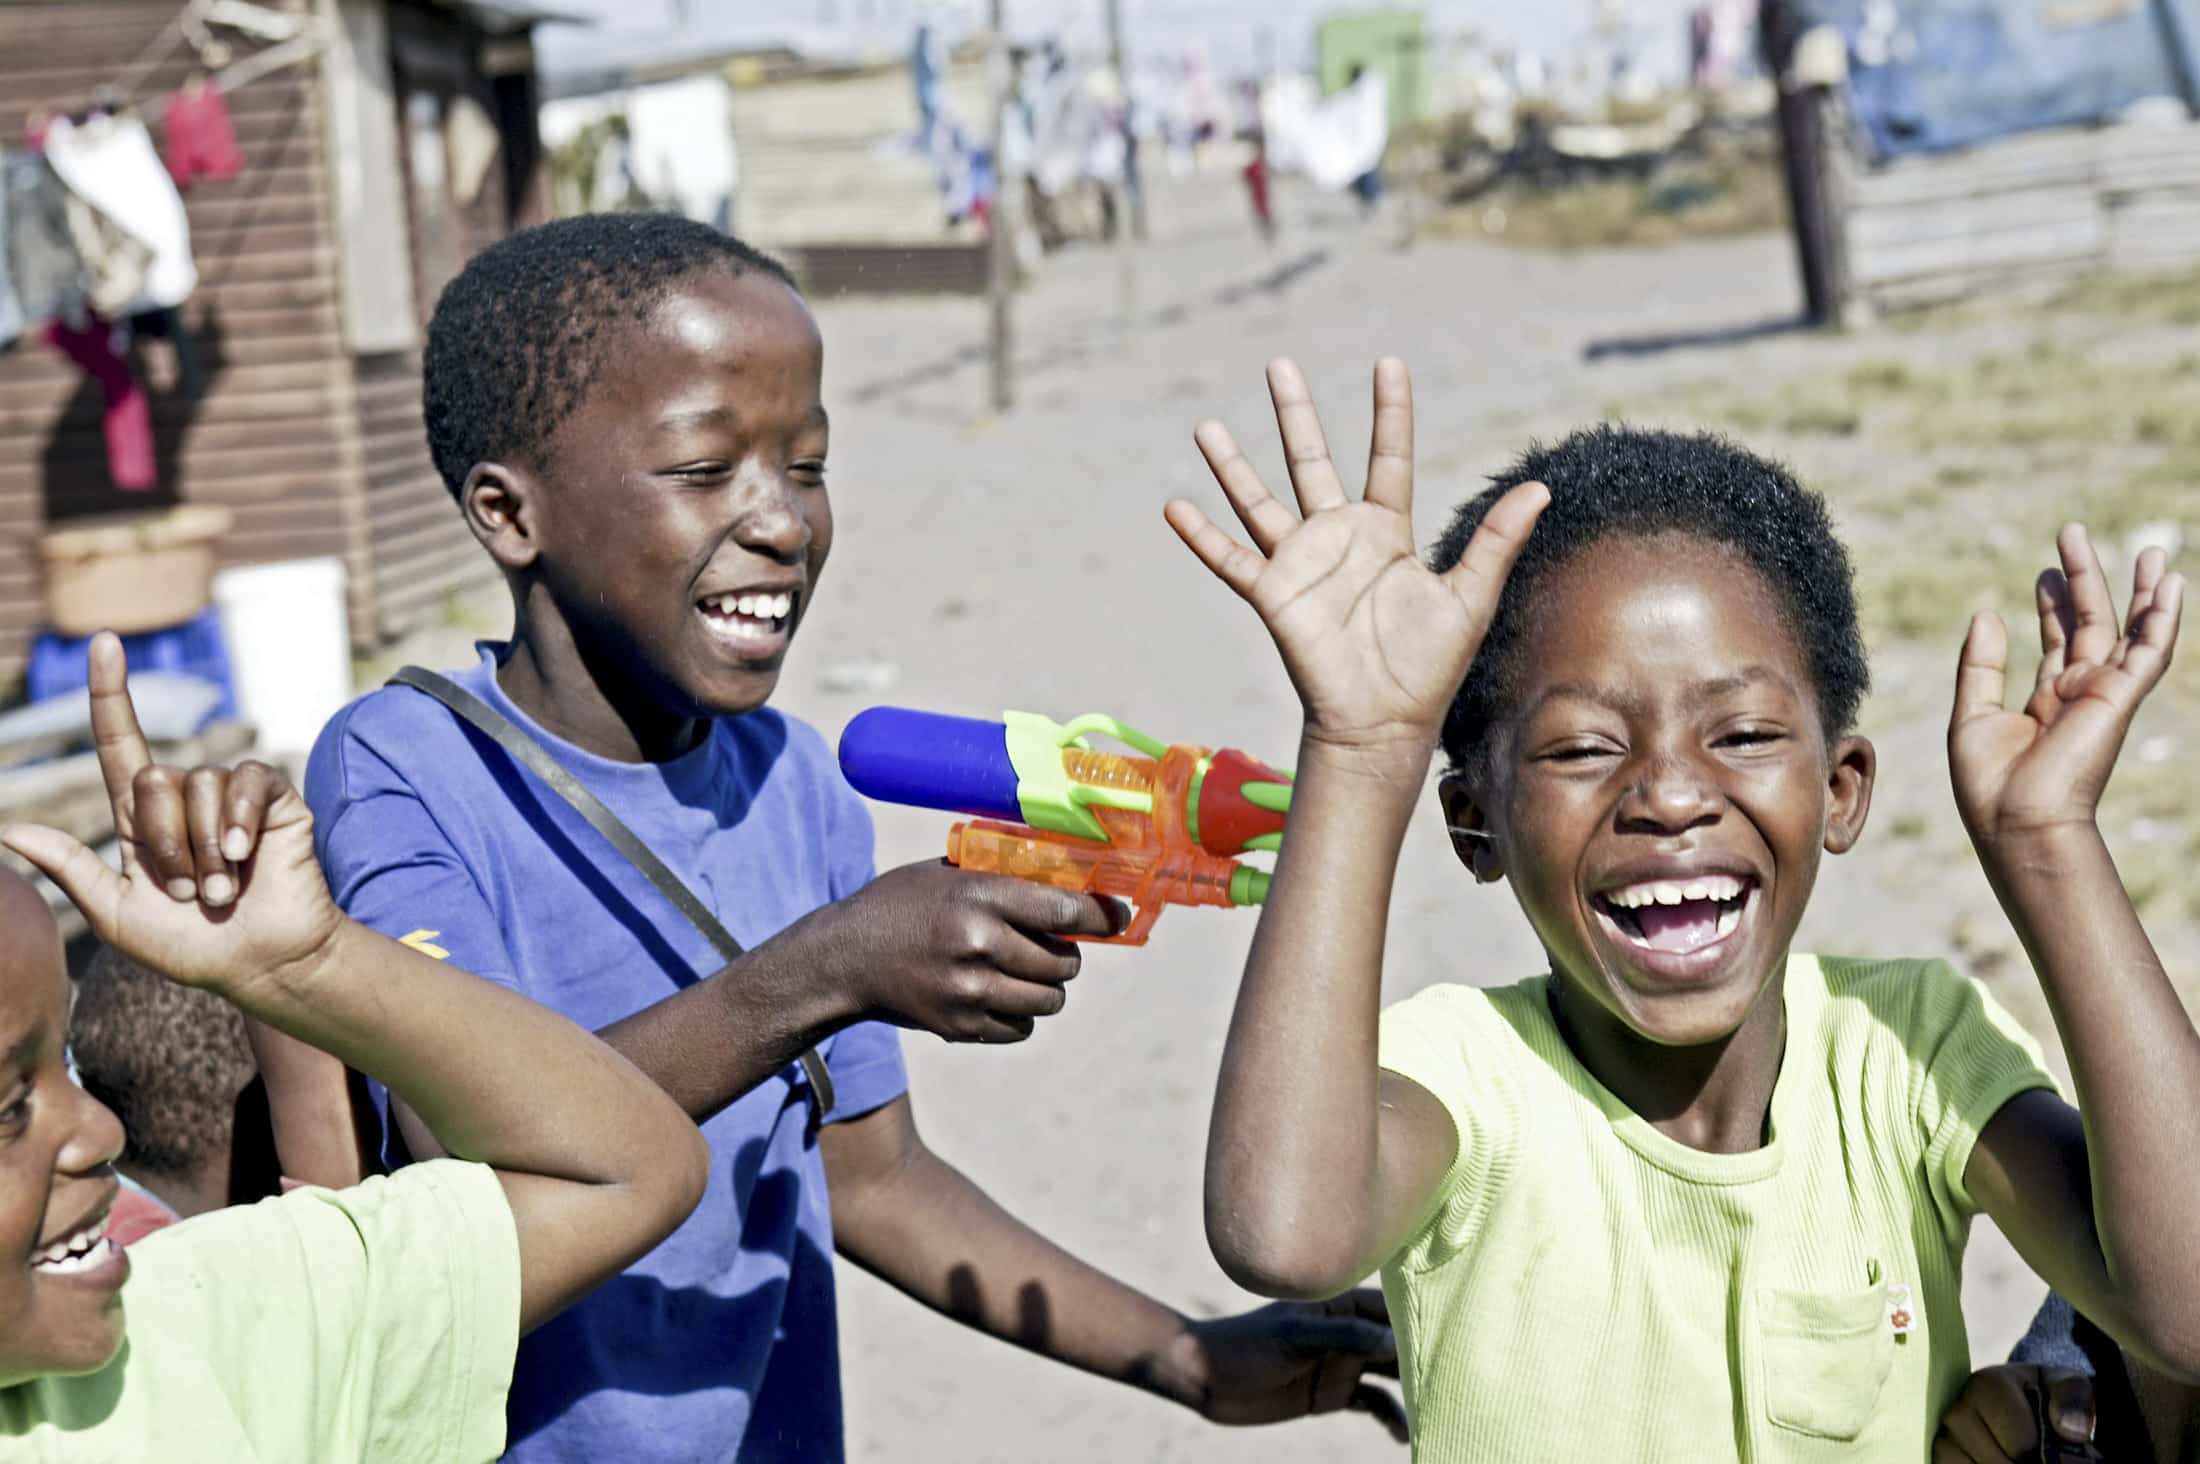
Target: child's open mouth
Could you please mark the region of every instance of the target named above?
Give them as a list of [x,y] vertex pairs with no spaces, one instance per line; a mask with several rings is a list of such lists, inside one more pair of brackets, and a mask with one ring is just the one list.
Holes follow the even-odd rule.
[[705,597],[698,603],[697,610],[715,638],[743,659],[768,659],[783,649],[790,634],[799,595],[792,591],[741,591]]
[[1709,874],[1682,879],[1644,880],[1620,886],[1594,896],[1593,903],[1609,933],[1653,970],[1672,977],[1698,974],[1717,962],[1721,948],[1741,926],[1758,888],[1754,880],[1727,874]]
[[122,1248],[107,1236],[110,1215],[104,1211],[95,1220],[32,1254],[29,1264],[34,1275],[85,1284],[119,1286],[128,1273],[128,1262]]

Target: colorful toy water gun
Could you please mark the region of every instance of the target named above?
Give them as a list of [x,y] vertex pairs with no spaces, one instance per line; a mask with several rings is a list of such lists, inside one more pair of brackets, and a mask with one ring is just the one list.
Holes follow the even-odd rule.
[[[1254,906],[1265,900],[1270,875],[1235,856],[1278,849],[1292,790],[1291,779],[1240,751],[1161,742],[1108,716],[1087,714],[1063,725],[1031,713],[1007,712],[999,722],[880,706],[857,715],[841,737],[839,756],[843,771],[856,790],[875,800],[974,816],[949,832],[947,858],[960,868],[1000,873],[1077,892],[1126,898],[1136,911],[1127,929],[1101,943],[1143,945],[1165,905]],[[1136,750],[1136,756],[1094,749],[1087,739],[1102,734]]]

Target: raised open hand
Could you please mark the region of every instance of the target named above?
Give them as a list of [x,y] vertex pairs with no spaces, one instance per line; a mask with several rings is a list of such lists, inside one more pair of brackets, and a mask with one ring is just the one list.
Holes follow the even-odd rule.
[[78,907],[96,936],[133,960],[182,983],[224,991],[317,952],[342,922],[313,854],[310,812],[280,772],[256,762],[186,771],[154,764],[129,696],[124,651],[118,639],[102,634],[90,647],[89,681],[92,730],[122,855],[119,873],[67,833],[35,825],[12,826],[0,840],[54,880]]
[[2136,710],[2166,672],[2177,636],[2184,588],[2183,576],[2167,572],[2163,551],[2151,548],[2138,557],[2131,605],[2120,627],[2099,557],[2082,526],[2068,525],[2057,536],[2061,567],[2043,572],[2036,586],[2043,654],[2031,698],[2021,712],[2004,709],[2009,638],[2000,617],[1984,612],[1974,618],[1961,655],[1949,736],[1951,770],[1960,810],[1973,839],[1981,845],[2064,826],[2090,825]]
[[1270,493],[1225,426],[1209,421],[1198,428],[1195,441],[1253,543],[1242,545],[1187,500],[1172,500],[1165,512],[1171,526],[1213,573],[1254,606],[1275,640],[1304,708],[1308,735],[1342,746],[1380,746],[1430,741],[1483,639],[1509,570],[1549,495],[1541,484],[1521,484],[1493,507],[1453,571],[1437,576],[1417,558],[1412,529],[1413,419],[1410,380],[1402,361],[1387,357],[1375,366],[1372,446],[1364,498],[1352,503],[1334,467],[1305,380],[1294,363],[1279,359],[1268,368],[1269,387],[1301,516],[1296,517]]

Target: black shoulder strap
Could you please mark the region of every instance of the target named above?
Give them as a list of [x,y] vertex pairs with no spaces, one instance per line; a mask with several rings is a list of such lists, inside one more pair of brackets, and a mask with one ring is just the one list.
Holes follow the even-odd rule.
[[[409,686],[434,698],[489,737],[584,818],[622,856],[633,865],[729,962],[743,954],[743,947],[686,884],[568,770],[554,760],[541,745],[500,712],[448,678],[420,667],[402,666],[389,682]],[[800,1058],[822,1117],[834,1104],[834,1089],[829,1070],[815,1049],[805,1049]]]

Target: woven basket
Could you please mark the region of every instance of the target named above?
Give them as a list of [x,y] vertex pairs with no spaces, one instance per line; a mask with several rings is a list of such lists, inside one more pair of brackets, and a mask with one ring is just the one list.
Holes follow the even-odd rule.
[[88,636],[103,629],[130,635],[180,625],[193,620],[209,606],[219,542],[232,523],[228,509],[191,504],[158,513],[85,519],[45,534],[40,551],[44,569],[47,621],[57,633],[70,637]]

